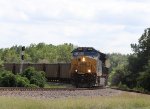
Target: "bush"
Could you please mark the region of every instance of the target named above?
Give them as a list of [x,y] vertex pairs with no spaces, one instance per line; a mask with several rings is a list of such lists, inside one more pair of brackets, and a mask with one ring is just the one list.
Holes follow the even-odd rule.
[[40,71],[35,71],[34,68],[30,67],[29,69],[28,67],[22,75],[15,75],[11,72],[4,70],[0,72],[0,86],[3,87],[44,87],[46,81],[45,74],[44,72]]
[[35,69],[33,67],[29,67],[26,69],[25,70],[22,75],[23,76],[29,79],[30,81],[33,75],[34,76],[36,73]]
[[118,86],[119,88],[124,89],[130,89],[126,86],[128,85],[123,84],[120,82]]
[[133,90],[137,91],[146,92],[146,90],[142,87],[138,87],[140,86],[133,88]]
[[138,77],[137,82],[138,80],[137,84],[138,86],[143,88],[149,91],[150,91],[150,72],[142,72],[140,76]]
[[44,86],[46,82],[45,73],[42,71],[36,71],[34,68],[30,67],[26,69],[23,73],[24,74],[19,75],[18,73],[18,75],[14,75],[12,72],[4,70],[5,69],[0,69],[0,87],[44,87]]
[[21,75],[14,75],[12,72],[4,70],[5,71],[1,72],[0,77],[0,86],[3,87],[25,87],[29,84],[30,84],[29,80],[25,77],[21,77]]
[[0,76],[0,86],[3,87],[15,87],[16,85],[16,78],[14,74],[8,71],[3,71]]
[[30,81],[25,77],[21,77],[21,75],[16,75],[16,86],[19,87],[28,87],[30,83]]
[[112,86],[118,86],[121,81],[122,83],[122,81],[124,78],[123,79],[124,75],[124,71],[125,71],[124,67],[120,66],[119,66],[115,69],[114,70],[110,76],[110,81]]
[[45,83],[46,83],[45,74],[44,72],[40,71],[35,74],[37,75],[32,76],[32,77],[30,81],[31,84],[34,84],[40,87],[44,87]]
[[45,76],[45,72],[41,71],[36,71],[33,67],[29,67],[23,72],[23,76],[28,78],[30,82],[30,84],[34,84],[40,87],[44,87],[46,80]]

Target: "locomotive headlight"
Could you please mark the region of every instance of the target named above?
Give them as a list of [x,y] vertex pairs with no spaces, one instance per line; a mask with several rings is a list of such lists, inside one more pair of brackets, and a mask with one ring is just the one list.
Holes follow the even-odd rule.
[[91,71],[92,70],[88,69],[88,73],[91,73]]
[[85,62],[85,57],[83,57],[82,60],[82,62]]

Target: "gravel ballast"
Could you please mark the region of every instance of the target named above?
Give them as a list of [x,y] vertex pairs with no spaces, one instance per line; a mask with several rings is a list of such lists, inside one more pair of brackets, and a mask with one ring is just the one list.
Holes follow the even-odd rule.
[[51,91],[0,91],[0,96],[16,97],[25,97],[40,98],[54,99],[55,98],[61,98],[76,97],[81,97],[88,96],[86,97],[90,96],[88,97],[103,96],[113,96],[118,95],[122,93],[122,91],[112,89],[106,88],[108,89],[104,89],[90,90],[81,90],[69,91],[61,90],[55,91],[57,90]]

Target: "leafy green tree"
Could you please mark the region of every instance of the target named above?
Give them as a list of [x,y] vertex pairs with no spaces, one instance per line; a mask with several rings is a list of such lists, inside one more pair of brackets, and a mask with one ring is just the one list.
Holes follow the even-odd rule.
[[128,63],[128,59],[129,55],[125,55],[117,53],[112,53],[114,54],[108,54],[110,62],[111,62],[111,66],[110,71],[111,73],[109,75],[109,83],[110,81],[111,85],[115,85],[115,86],[119,85],[120,82],[124,82],[122,81],[125,75],[126,67],[125,67]]
[[128,59],[128,64],[126,66],[126,72],[124,76],[124,79],[121,80],[124,80],[124,84],[125,84],[130,88],[140,87],[150,91],[150,87],[149,83],[150,77],[150,67],[149,63],[150,57],[150,28],[148,28],[148,30],[147,28],[139,39],[138,44],[131,44],[131,47],[134,53],[129,56]]
[[147,66],[145,66],[145,71],[144,72],[140,72],[140,75],[137,80],[138,82],[138,87],[142,87],[147,90],[150,91],[150,59],[149,62]]
[[113,54],[108,54],[111,65],[111,66],[110,70],[111,68],[110,72],[111,71],[117,67],[120,66],[127,65],[128,63],[128,59],[129,55],[125,55],[118,53],[111,53]]
[[19,55],[15,53],[17,52],[13,49],[5,49],[3,53],[1,58],[5,63],[12,62],[12,63],[15,62],[19,62]]
[[[150,61],[149,63],[150,57],[150,28],[147,28],[139,39],[139,40],[137,44],[131,44],[131,47],[134,53],[128,56],[128,58],[123,57],[122,56],[123,60],[118,56],[114,56],[110,57],[112,64],[112,72],[113,72],[110,77],[111,77],[112,83],[113,84],[117,85],[121,83],[122,84],[124,84],[130,88],[141,87],[145,89],[150,91],[150,84],[149,86],[150,80]],[[120,61],[121,59],[121,63]],[[125,61],[126,60],[128,61]],[[122,67],[123,66],[125,67]]]
[[[25,58],[24,62],[27,63],[53,63],[66,62],[70,62],[71,56],[71,51],[73,50],[74,46],[71,44],[67,44],[67,43],[59,45],[56,46],[51,44],[40,43],[38,44],[31,44],[31,45],[26,47],[25,54]],[[15,45],[10,48],[0,49],[0,62],[3,61],[1,62],[10,63],[20,63],[20,58],[21,46],[19,46]]]
[[3,67],[3,62],[0,58],[0,68]]
[[140,63],[140,69],[138,70],[143,70],[144,68],[143,67],[148,64],[148,60],[150,59],[150,28],[146,29],[140,38],[138,42],[138,44],[131,44],[131,46],[135,54],[135,56],[136,54],[140,62],[139,65]]
[[150,28],[146,29],[140,38],[138,42],[138,44],[131,44],[131,46],[134,52],[134,59],[132,59],[132,62],[130,59],[129,64],[129,69],[135,76],[136,81],[138,81],[137,84],[137,86],[140,86],[148,90],[150,89],[150,86],[148,85],[150,76],[149,74],[150,72],[149,67],[150,69],[149,65],[150,55]]
[[57,52],[58,56],[58,60],[59,62],[63,62],[67,63],[71,61],[71,53],[73,49],[73,45],[71,44],[68,45],[66,42],[64,45],[59,45],[57,50],[59,50]]

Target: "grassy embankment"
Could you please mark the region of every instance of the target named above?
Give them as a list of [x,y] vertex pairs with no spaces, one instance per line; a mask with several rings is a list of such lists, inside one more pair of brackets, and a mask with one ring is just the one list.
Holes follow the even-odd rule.
[[110,97],[91,97],[73,98],[66,98],[50,100],[25,98],[3,97],[0,97],[0,109],[150,109],[150,96],[146,95],[142,95],[126,94],[122,94],[122,95]]

